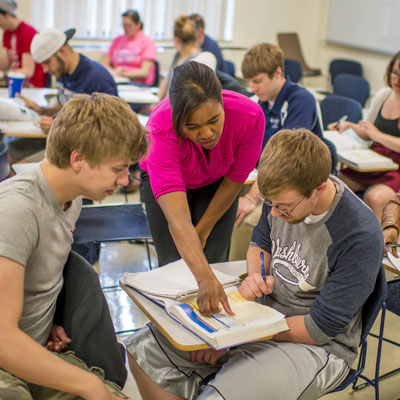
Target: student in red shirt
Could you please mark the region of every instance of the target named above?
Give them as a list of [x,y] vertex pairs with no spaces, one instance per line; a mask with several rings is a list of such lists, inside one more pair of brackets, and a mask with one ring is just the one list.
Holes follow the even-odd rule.
[[16,16],[16,12],[17,4],[15,0],[0,0],[0,28],[4,29],[3,36],[3,50],[0,56],[0,79],[3,79],[9,71],[13,70],[24,74],[29,84],[35,87],[45,87],[45,75],[41,65],[35,62],[30,52],[31,41],[37,32],[34,28],[27,24]]

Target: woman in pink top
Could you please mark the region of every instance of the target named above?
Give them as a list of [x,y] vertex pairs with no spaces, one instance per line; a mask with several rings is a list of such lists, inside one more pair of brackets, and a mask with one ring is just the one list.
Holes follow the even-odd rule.
[[159,261],[159,267],[183,257],[196,279],[199,287],[198,301],[201,313],[210,314],[219,311],[219,302],[229,313],[230,310],[225,293],[209,267],[209,263],[226,261],[229,244],[237,209],[237,197],[244,181],[255,166],[260,154],[264,128],[264,116],[260,106],[246,97],[235,92],[223,91],[216,75],[211,69],[203,64],[191,61],[175,68],[170,86],[169,97],[160,102],[151,115],[147,125],[150,135],[151,146],[147,158],[141,162],[142,171],[142,198],[145,203],[150,226]]
[[122,14],[122,24],[125,33],[115,38],[112,43],[108,52],[103,59],[102,63],[110,72],[113,76],[126,77],[133,81],[153,85],[155,81],[155,72],[156,46],[153,40],[143,32],[143,25],[137,12],[133,10],[128,10]]

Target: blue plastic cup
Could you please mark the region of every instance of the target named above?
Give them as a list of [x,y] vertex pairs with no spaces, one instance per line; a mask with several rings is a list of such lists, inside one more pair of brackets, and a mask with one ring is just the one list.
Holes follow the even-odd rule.
[[16,94],[20,94],[24,82],[25,76],[24,74],[20,73],[13,72],[9,72],[8,75],[8,93],[10,98],[15,98]]

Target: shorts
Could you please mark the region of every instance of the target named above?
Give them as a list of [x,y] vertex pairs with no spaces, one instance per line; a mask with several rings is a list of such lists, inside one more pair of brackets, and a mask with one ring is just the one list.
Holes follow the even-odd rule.
[[329,392],[339,385],[348,376],[349,368],[345,361],[329,353],[322,347],[297,343],[262,341],[245,344],[233,348],[220,359],[220,366],[206,365],[190,361],[190,353],[178,350],[162,335],[154,325],[150,324],[124,341],[128,351],[145,373],[162,389],[187,399],[203,399],[201,392],[205,385],[213,387],[223,399],[236,400],[248,400],[271,399],[276,400],[315,399]]
[[[13,400],[77,400],[82,398],[70,393],[61,392],[56,390],[28,383],[1,369],[0,370],[0,399]],[[113,382],[105,380],[104,376],[104,372],[101,368],[95,367],[89,368],[84,361],[75,356],[75,354],[71,351],[63,353],[54,353],[65,361],[82,369],[91,372],[100,378],[104,383],[108,391],[123,398],[129,398],[123,394],[117,384]]]

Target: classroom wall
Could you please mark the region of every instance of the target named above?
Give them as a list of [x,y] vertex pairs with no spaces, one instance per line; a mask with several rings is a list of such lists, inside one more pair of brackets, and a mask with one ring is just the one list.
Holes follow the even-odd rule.
[[[326,77],[320,78],[307,78],[304,83],[309,86],[325,86],[329,83],[327,76],[330,61],[335,58],[348,58],[355,59],[363,64],[366,78],[370,81],[372,91],[379,89],[383,84],[383,74],[390,57],[383,54],[327,43],[326,40],[330,0],[236,0],[233,41],[229,43],[221,43],[221,45],[240,46],[248,47],[256,43],[268,41],[276,44],[276,32],[298,31],[305,59],[310,66],[321,68]],[[234,61],[239,71],[244,51],[234,51],[224,50],[224,57]],[[29,21],[30,0],[19,0],[18,14],[23,18]],[[168,67],[173,51],[167,51],[160,55],[162,70]],[[87,54],[99,59],[100,52],[88,51]]]
[[[321,68],[326,78],[307,78],[304,84],[312,86],[324,86],[328,83],[327,75],[330,61],[335,58],[346,58],[355,59],[363,64],[366,78],[370,81],[371,90],[375,91],[383,85],[383,75],[390,56],[368,51],[327,43],[326,38],[330,0],[236,0],[233,46],[247,46],[263,41],[276,42],[276,32],[298,32],[300,39],[304,56],[309,66]],[[239,69],[241,58],[237,57],[234,61]],[[231,54],[226,54],[226,58],[230,58]]]

